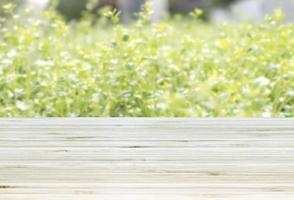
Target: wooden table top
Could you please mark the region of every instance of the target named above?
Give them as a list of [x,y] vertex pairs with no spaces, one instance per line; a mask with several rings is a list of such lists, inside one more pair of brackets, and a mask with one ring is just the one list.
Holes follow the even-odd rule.
[[122,118],[102,119],[92,118],[70,119],[47,119],[0,119],[0,200],[165,200],[272,200],[294,200],[294,119],[190,119]]

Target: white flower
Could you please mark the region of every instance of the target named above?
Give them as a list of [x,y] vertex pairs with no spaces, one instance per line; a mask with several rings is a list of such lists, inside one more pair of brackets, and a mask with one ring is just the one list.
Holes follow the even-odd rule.
[[36,62],[36,66],[37,65],[41,67],[50,67],[54,66],[54,63],[50,61],[42,60],[37,60]]
[[269,112],[264,112],[263,114],[262,112],[262,117],[267,118],[273,117],[271,116],[273,115]]
[[14,49],[10,50],[7,54],[7,55],[9,58],[13,58],[17,56],[18,52],[15,50]]
[[16,88],[14,91],[16,95],[21,96],[19,95],[23,95],[24,91],[24,89],[20,88]]
[[290,91],[286,94],[289,95],[287,96],[294,97],[294,90]]
[[255,83],[261,86],[265,86],[269,85],[270,81],[270,80],[265,77],[261,76],[263,77],[260,77],[254,80],[254,84]]
[[12,65],[13,63],[13,61],[9,59],[5,59],[0,62],[4,65]]
[[16,106],[19,110],[24,111],[28,109],[28,107],[25,103],[21,101],[17,101],[16,104]]

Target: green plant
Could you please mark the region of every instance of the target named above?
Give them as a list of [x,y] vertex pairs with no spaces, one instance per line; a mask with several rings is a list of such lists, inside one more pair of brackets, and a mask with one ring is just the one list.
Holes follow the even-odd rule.
[[19,0],[0,0],[0,17],[4,17],[3,16],[7,17],[7,15],[11,14],[6,12],[13,12],[20,6],[22,2]]
[[108,20],[100,19],[94,26],[88,14],[86,19],[68,25],[57,13],[45,12],[43,18],[32,20],[24,14],[20,17],[13,17],[0,26],[0,116],[6,117],[71,116],[93,116],[182,117],[257,117],[263,116],[294,117],[294,37],[293,24],[281,24],[282,17],[281,12],[276,11],[275,16],[266,18],[262,24],[221,25],[215,26],[203,23],[197,18],[162,22],[155,24],[149,23],[147,13],[140,14],[140,20],[129,26],[117,25],[117,13],[107,13],[106,18],[116,24],[111,26]]

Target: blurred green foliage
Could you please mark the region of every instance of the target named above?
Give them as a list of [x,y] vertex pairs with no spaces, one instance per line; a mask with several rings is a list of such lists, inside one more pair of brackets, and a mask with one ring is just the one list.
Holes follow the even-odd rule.
[[211,7],[220,6],[226,6],[235,1],[237,0],[202,0]]
[[[17,17],[11,17],[7,23],[0,25],[0,116],[4,117],[64,117],[68,116],[99,117],[103,116],[130,117],[277,117],[294,117],[294,35],[293,24],[282,24],[284,16],[278,9],[272,17],[267,17],[262,24],[207,25],[199,20],[201,14],[199,10],[190,15],[191,19],[179,19],[152,24],[147,11],[140,14],[140,19],[128,27],[117,24],[117,14],[106,9],[103,17],[94,25],[90,15],[85,15],[85,19],[68,25],[57,13],[45,12],[43,18],[32,20],[27,17],[28,13],[24,13]],[[113,21],[116,25],[109,25],[109,21]]]
[[[56,0],[57,4],[57,9],[67,20],[78,19],[81,17],[83,11],[87,10],[86,9],[87,2],[90,0]],[[202,7],[209,8],[221,5],[227,5],[235,0],[221,0],[223,1],[215,0],[199,0],[199,6]],[[0,5],[1,7],[9,3],[12,3],[17,6],[25,2],[22,0],[0,0]],[[0,10],[0,16],[3,16],[4,14],[1,8]],[[104,4],[108,1],[107,0],[103,0]],[[171,0],[171,4],[175,1]],[[91,0],[90,1],[94,2],[95,1]],[[97,0],[97,4],[99,1]],[[189,8],[192,9],[194,8]]]
[[[191,11],[194,9],[194,6],[198,6],[202,9],[206,9],[205,13],[209,12],[210,9],[215,7],[216,6],[224,6],[234,1],[235,0],[196,0],[193,4],[193,0],[185,0],[184,2],[180,2],[180,4],[178,0],[170,0],[171,6],[172,7],[179,7],[178,9],[174,9],[174,11],[178,11],[183,13]],[[62,14],[69,20],[73,19],[77,19],[81,17],[81,13],[85,10],[86,10],[86,7],[88,0],[57,0],[58,3],[57,10]],[[99,0],[101,1],[100,2],[107,2],[107,0],[102,0],[104,1]],[[96,2],[94,1],[96,0],[92,0],[92,2]],[[113,2],[113,0],[112,1],[109,2]],[[98,3],[99,1],[96,1]],[[174,6],[172,5],[175,4]]]
[[21,0],[0,0],[0,16],[5,17],[3,16],[7,16],[7,13],[5,13],[5,9],[3,9],[3,6],[10,6],[14,8],[14,12],[17,8],[22,2]]
[[82,11],[86,10],[86,7],[88,0],[58,0],[57,5],[57,10],[64,15],[67,20],[77,19],[81,17],[82,13]]

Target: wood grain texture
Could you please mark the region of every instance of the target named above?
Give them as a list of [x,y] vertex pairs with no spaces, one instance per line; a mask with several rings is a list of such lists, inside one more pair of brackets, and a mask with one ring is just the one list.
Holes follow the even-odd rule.
[[294,119],[288,119],[146,119],[142,118],[106,119],[85,118],[79,119],[56,119],[0,119],[0,200],[159,200],[163,199],[180,200],[258,200],[262,199],[271,200],[294,200]]

